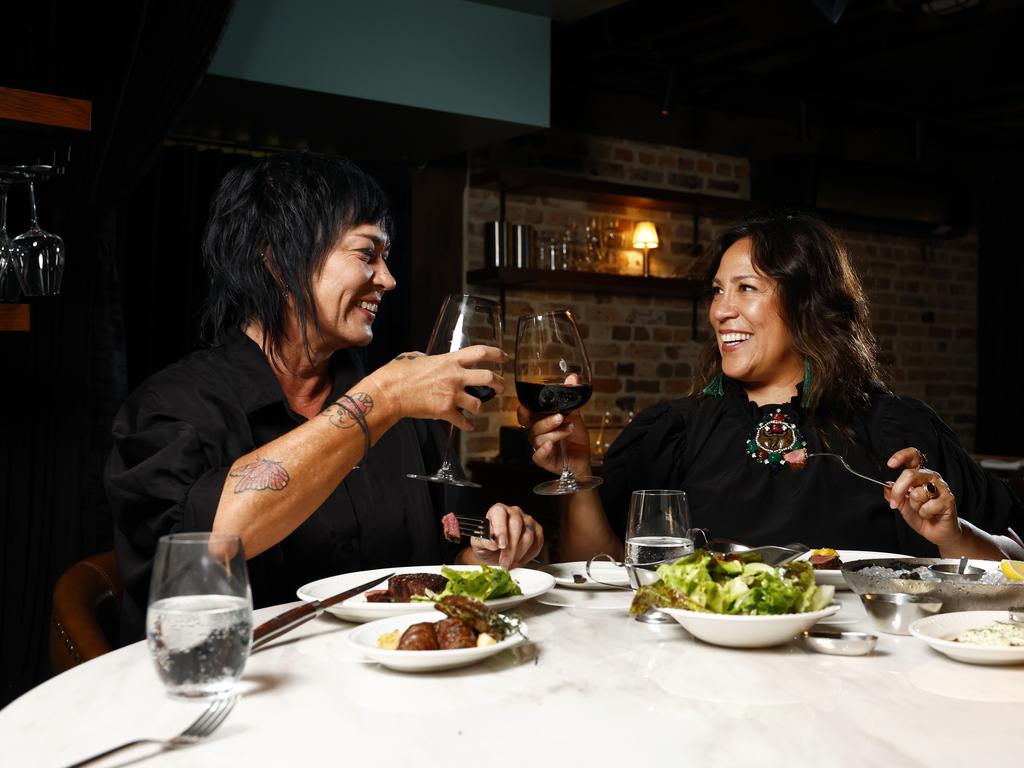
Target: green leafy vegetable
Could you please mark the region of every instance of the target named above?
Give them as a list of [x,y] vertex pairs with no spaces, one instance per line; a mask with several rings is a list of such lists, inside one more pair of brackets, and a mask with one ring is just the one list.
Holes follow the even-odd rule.
[[630,609],[631,615],[637,615],[651,608],[675,607],[698,611],[733,614],[776,615],[820,610],[831,603],[835,587],[815,585],[813,569],[809,563],[802,561],[775,568],[764,564],[757,555],[721,556],[699,548],[691,555],[657,568],[659,581],[639,588]]
[[432,599],[438,600],[450,595],[464,595],[481,600],[494,599],[522,594],[521,588],[512,578],[509,572],[503,568],[493,568],[483,564],[479,570],[457,570],[443,565],[441,574],[448,578],[448,583],[442,592],[431,595]]

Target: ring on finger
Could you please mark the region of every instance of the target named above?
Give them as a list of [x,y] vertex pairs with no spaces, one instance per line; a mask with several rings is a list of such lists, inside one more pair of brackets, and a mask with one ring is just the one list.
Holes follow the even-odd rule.
[[924,487],[929,500],[935,499],[939,497],[940,493],[937,487],[934,483],[929,481]]

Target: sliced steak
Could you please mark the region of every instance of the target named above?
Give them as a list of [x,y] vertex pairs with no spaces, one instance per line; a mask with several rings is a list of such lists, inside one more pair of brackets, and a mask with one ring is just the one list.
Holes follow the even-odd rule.
[[436,593],[443,591],[448,582],[447,578],[439,574],[415,573],[417,574],[399,574],[390,578],[388,582],[388,590],[392,602],[409,602],[413,595],[424,595],[428,589]]

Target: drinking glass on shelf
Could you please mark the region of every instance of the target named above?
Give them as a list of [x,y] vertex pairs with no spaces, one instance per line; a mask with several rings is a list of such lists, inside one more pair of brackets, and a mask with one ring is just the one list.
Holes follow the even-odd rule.
[[[685,492],[677,490],[637,490],[632,493],[627,521],[624,562],[633,590],[657,580],[655,572],[659,565],[672,562],[694,552],[687,498]],[[650,610],[636,617],[638,621],[649,623],[670,623],[674,620],[662,611]]]
[[[502,324],[500,304],[487,299],[466,294],[453,294],[446,297],[443,303],[428,344],[427,353],[431,355],[454,352],[466,347],[479,344],[500,347],[502,339]],[[449,425],[448,436],[441,466],[433,475],[407,474],[408,478],[456,486],[478,488],[482,486],[456,475],[453,469],[452,457],[455,430],[454,425]],[[465,388],[467,393],[485,402],[494,397],[494,389],[487,386],[470,386]]]
[[25,291],[24,278],[24,251],[9,236],[6,228],[8,191],[13,182],[11,178],[0,176],[0,302],[16,302]]
[[[583,342],[571,311],[561,310],[552,312],[519,317],[516,346],[516,390],[518,401],[532,413],[546,415],[567,414],[581,407],[590,399],[592,391],[591,370]],[[540,495],[565,495],[598,487],[603,481],[599,478],[587,476],[577,478],[569,467],[565,441],[559,442],[563,470],[559,479],[538,484],[533,491]]]
[[181,698],[210,698],[225,695],[233,688],[243,671],[250,649],[253,628],[251,595],[241,539],[237,534],[186,533],[164,536],[159,539],[152,573],[146,623],[147,644],[159,675],[170,695]]
[[12,242],[24,250],[24,292],[26,296],[55,295],[60,293],[65,257],[65,247],[62,239],[55,234],[47,232],[39,227],[35,191],[35,180],[49,175],[53,169],[49,166],[19,166],[18,170],[24,173],[27,179],[29,192],[31,225],[28,231],[14,238]]

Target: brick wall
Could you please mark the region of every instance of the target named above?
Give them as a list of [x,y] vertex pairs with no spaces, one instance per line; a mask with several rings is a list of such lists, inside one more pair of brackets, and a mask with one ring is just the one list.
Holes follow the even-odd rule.
[[[926,400],[959,434],[967,447],[973,448],[975,407],[976,241],[971,237],[953,241],[928,241],[844,229],[842,234],[867,290],[885,367],[894,391]],[[693,337],[691,300],[646,295],[512,289],[507,292],[506,351],[513,352],[516,316],[554,307],[572,306],[581,326],[593,367],[594,396],[583,412],[595,442],[605,413],[604,442],[611,442],[629,416],[657,402],[685,395],[707,330],[706,305],[698,306],[697,339]],[[749,165],[747,159],[604,138],[545,133],[476,152],[470,161],[474,170],[501,164],[531,166],[665,189],[680,189],[743,199],[749,198]],[[533,225],[541,242],[560,239],[572,220],[579,234],[592,221],[619,232],[627,243],[635,222],[644,218],[656,222],[661,246],[651,252],[651,275],[704,278],[708,242],[731,221],[699,218],[695,243],[692,215],[590,204],[580,201],[509,195],[506,200],[506,220]],[[486,406],[475,433],[463,436],[463,459],[492,458],[497,454],[499,425],[514,425],[515,396],[510,377],[506,395]],[[484,266],[483,224],[498,217],[498,194],[490,190],[467,189],[464,262],[467,270]],[[640,275],[642,255],[624,247],[609,262],[589,268]],[[495,292],[480,286],[466,286],[474,294],[496,296]]]

